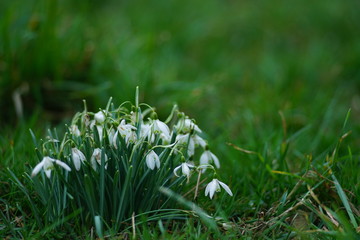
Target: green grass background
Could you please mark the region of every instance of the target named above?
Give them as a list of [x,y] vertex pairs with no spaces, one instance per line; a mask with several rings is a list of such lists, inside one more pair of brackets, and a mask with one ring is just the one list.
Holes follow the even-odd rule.
[[[35,154],[28,129],[32,128],[38,137],[45,137],[46,128],[58,126],[61,133],[61,123],[67,123],[74,112],[82,109],[82,99],[87,99],[92,111],[104,106],[111,95],[117,105],[126,100],[134,100],[135,86],[140,86],[141,100],[155,106],[161,118],[165,118],[175,101],[206,132],[211,148],[221,159],[222,165],[220,176],[227,181],[236,195],[232,198],[224,196],[210,203],[202,199],[200,205],[210,212],[221,211],[238,225],[236,235],[277,238],[295,232],[293,223],[280,219],[274,227],[252,229],[246,221],[261,221],[260,213],[265,213],[265,222],[275,216],[268,211],[287,193],[291,192],[299,179],[293,176],[277,174],[272,171],[282,171],[301,176],[310,169],[325,174],[329,162],[334,174],[354,206],[360,206],[359,170],[360,90],[360,3],[354,0],[312,1],[266,1],[262,0],[220,1],[164,1],[104,1],[90,0],[78,2],[65,0],[15,1],[6,0],[0,2],[0,156],[1,198],[13,207],[17,204],[27,206],[20,193],[13,186],[5,169],[9,168],[19,176],[35,164]],[[344,231],[334,228],[334,235],[326,233],[320,236],[347,237],[346,233],[355,234],[356,230],[352,229],[335,185],[328,182],[320,186],[316,193],[322,202],[341,216]],[[22,95],[25,117],[17,118],[11,94],[23,86],[28,89]],[[305,225],[310,229],[324,229],[307,207],[301,210],[308,217]],[[302,184],[288,205],[278,211],[279,215],[300,199],[301,194],[307,192],[306,184]],[[343,140],[334,160],[328,161],[340,137],[349,130],[350,135]],[[142,226],[139,231],[150,238],[158,233],[165,239],[167,234]],[[203,231],[185,227],[187,236],[210,237]],[[238,151],[226,143],[259,153],[260,157]],[[322,180],[318,175],[309,180],[312,187]],[[344,128],[343,124],[350,108],[352,112]],[[180,224],[176,229],[181,236],[184,226]],[[25,227],[22,234],[31,236],[31,231]],[[4,228],[0,228],[5,237],[11,233]],[[304,236],[319,237],[314,232]],[[358,223],[360,216],[354,213]],[[5,203],[0,208],[5,212]],[[17,211],[14,215],[22,215]]]

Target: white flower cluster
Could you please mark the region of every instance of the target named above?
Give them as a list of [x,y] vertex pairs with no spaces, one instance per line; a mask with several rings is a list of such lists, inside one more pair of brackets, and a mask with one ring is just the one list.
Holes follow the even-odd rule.
[[[107,110],[102,110],[96,113],[85,112],[77,115],[69,129],[69,139],[63,141],[64,145],[70,145],[70,155],[63,157],[60,152],[57,157],[65,160],[61,161],[48,156],[43,157],[43,160],[33,169],[32,176],[36,175],[43,169],[47,177],[51,178],[51,171],[54,167],[54,163],[67,171],[72,171],[69,165],[73,165],[76,171],[81,171],[82,165],[89,165],[94,171],[98,171],[99,167],[103,163],[105,164],[104,168],[107,169],[112,158],[107,155],[108,151],[118,151],[125,149],[130,151],[140,145],[146,145],[146,149],[141,157],[144,165],[151,171],[162,168],[162,160],[161,155],[164,150],[170,151],[170,156],[176,156],[172,171],[175,177],[185,176],[188,181],[193,173],[203,174],[209,168],[216,177],[216,168],[220,168],[220,160],[210,151],[206,141],[201,137],[202,131],[195,123],[195,122],[183,114],[178,112],[176,119],[170,119],[171,125],[157,119],[155,112],[151,108],[145,115],[149,114],[151,117],[145,118],[140,111],[135,111],[128,112],[117,109],[111,111]],[[205,187],[205,195],[212,199],[215,192],[220,192],[220,185],[227,193],[232,196],[232,192],[227,185],[215,178]],[[79,146],[75,140],[79,138],[84,139],[86,138],[95,139],[96,134],[102,144],[98,144],[93,140],[91,155],[86,156],[83,145]],[[198,165],[195,164],[194,158],[199,158]],[[65,163],[66,160],[72,161],[72,164]]]

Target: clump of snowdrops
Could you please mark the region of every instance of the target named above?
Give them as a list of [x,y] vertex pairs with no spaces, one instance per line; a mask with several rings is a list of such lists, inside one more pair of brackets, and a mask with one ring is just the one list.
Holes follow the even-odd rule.
[[[158,191],[160,187],[170,189],[180,195],[184,189],[194,189],[195,198],[205,186],[205,194],[212,199],[215,193],[221,191],[221,187],[232,197],[232,192],[226,184],[218,180],[216,176],[216,169],[221,167],[217,157],[210,151],[206,140],[202,138],[202,131],[193,120],[178,110],[175,105],[167,120],[159,120],[153,108],[146,104],[139,104],[136,96],[136,105],[126,102],[116,108],[110,99],[105,109],[94,112],[89,112],[85,103],[85,110],[75,115],[65,134],[61,139],[55,132],[50,131],[47,139],[39,143],[35,140],[37,147],[37,154],[40,161],[32,170],[32,181],[43,205],[47,221],[54,221],[63,218],[79,209],[82,224],[104,223],[108,227],[116,231],[120,229],[122,223],[142,214],[165,216],[174,206],[174,202],[168,197]],[[201,186],[200,182],[205,176],[207,181],[206,185]],[[173,211],[169,216],[176,216]],[[194,186],[188,187],[191,182]]]

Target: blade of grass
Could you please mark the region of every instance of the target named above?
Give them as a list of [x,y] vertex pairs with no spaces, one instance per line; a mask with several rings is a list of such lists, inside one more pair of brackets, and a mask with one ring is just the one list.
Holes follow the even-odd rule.
[[334,182],[335,186],[335,187],[342,202],[350,218],[350,220],[355,229],[358,228],[358,224],[357,224],[356,220],[352,211],[346,195],[336,177],[334,176],[336,175],[332,175],[332,178]]
[[22,192],[24,193],[30,204],[31,209],[40,228],[44,227],[40,219],[38,209],[35,205],[35,204],[32,200],[26,188],[25,187],[15,175],[9,168],[7,169],[12,178],[12,179]]

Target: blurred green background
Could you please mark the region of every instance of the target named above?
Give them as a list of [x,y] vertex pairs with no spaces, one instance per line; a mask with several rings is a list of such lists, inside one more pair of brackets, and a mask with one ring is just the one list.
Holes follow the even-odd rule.
[[[105,1],[89,0],[77,2],[64,0],[32,0],[26,1],[6,0],[0,2],[0,84],[2,123],[16,119],[13,95],[19,92],[26,117],[39,108],[51,120],[62,119],[81,107],[83,97],[95,108],[103,106],[111,95],[118,102],[133,99],[135,86],[140,85],[143,100],[161,109],[168,109],[173,102],[177,102],[194,117],[201,119],[201,125],[207,125],[207,121],[222,121],[226,118],[233,117],[236,125],[247,110],[272,118],[277,116],[277,110],[296,113],[297,123],[301,124],[328,106],[334,97],[355,110],[359,109],[360,67],[360,3],[356,1],[275,1],[154,1]],[[241,124],[231,131],[242,129]]]
[[[257,184],[256,176],[261,163],[253,164],[254,158],[236,151],[225,143],[231,142],[244,148],[261,152],[269,158],[264,161],[274,169],[298,171],[307,164],[306,155],[322,156],[338,139],[348,109],[352,109],[349,128],[353,131],[349,145],[359,146],[360,92],[360,2],[355,0],[312,1],[254,0],[193,1],[165,0],[151,1],[137,0],[133,1],[89,0],[81,1],[59,0],[6,0],[0,2],[0,129],[16,141],[14,130],[8,126],[18,126],[18,135],[28,135],[27,130],[19,127],[19,123],[31,122],[30,127],[37,124],[44,128],[46,122],[53,126],[63,121],[69,121],[73,113],[82,110],[82,99],[86,99],[93,112],[105,105],[111,95],[117,105],[126,100],[134,100],[135,86],[140,86],[141,100],[155,106],[161,118],[165,118],[175,102],[206,131],[212,148],[224,161],[225,176],[234,176],[240,184]],[[290,169],[283,168],[275,161],[284,142],[292,142],[287,157]],[[6,139],[1,152],[7,159],[12,154],[5,151],[9,145]],[[250,177],[245,181],[241,175],[246,171]],[[266,173],[261,180],[267,181]]]

